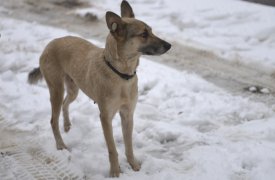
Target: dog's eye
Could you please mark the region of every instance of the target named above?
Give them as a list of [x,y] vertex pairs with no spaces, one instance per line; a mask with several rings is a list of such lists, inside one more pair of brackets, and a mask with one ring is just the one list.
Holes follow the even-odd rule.
[[149,32],[145,31],[139,35],[141,36],[141,37],[145,39],[147,38],[149,34],[147,33]]

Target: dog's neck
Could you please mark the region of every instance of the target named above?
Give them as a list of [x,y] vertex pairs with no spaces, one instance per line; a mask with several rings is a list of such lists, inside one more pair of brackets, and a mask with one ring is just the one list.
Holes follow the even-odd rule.
[[135,73],[138,65],[139,63],[139,59],[140,55],[138,53],[136,54],[126,54],[128,53],[127,50],[124,49],[124,47],[120,46],[113,36],[109,34],[106,40],[106,43],[104,51],[104,56],[106,60],[107,61],[118,71],[121,73],[131,75]]

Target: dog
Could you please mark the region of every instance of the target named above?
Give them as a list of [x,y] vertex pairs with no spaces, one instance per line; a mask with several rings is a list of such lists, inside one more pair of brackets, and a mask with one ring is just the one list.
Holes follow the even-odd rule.
[[[160,55],[166,52],[171,48],[171,44],[159,38],[153,34],[150,26],[139,20],[135,19],[134,13],[131,6],[127,1],[123,0],[121,4],[121,17],[110,11],[106,12],[106,20],[107,26],[110,32],[107,37],[105,48],[100,48],[83,39],[78,37],[68,36],[52,40],[46,47],[40,57],[39,67],[30,72],[28,76],[28,82],[33,85],[43,78],[45,79],[49,90],[52,114],[51,115],[51,125],[58,150],[67,149],[59,131],[59,117],[62,107],[64,119],[64,131],[68,132],[71,127],[68,108],[70,104],[76,99],[80,88],[86,95],[97,103],[100,113],[100,118],[109,155],[111,177],[118,177],[120,173],[120,168],[118,160],[118,155],[113,137],[112,120],[115,114],[119,112],[121,118],[123,137],[125,145],[125,152],[128,162],[134,171],[139,171],[141,167],[140,163],[136,160],[133,151],[132,142],[133,120],[133,116],[138,96],[138,80],[136,70],[139,64],[139,59],[141,55]],[[63,101],[64,89],[65,84],[67,95]]]

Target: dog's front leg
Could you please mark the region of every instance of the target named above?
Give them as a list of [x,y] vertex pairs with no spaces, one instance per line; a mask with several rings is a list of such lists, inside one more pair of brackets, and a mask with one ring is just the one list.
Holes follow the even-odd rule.
[[122,130],[124,139],[125,147],[125,152],[127,159],[128,162],[131,166],[134,171],[139,171],[141,166],[140,165],[135,158],[133,151],[132,142],[133,123],[133,117],[134,107],[128,106],[123,106],[120,110],[121,121],[122,125]]
[[110,168],[110,176],[113,177],[119,177],[120,171],[120,169],[118,161],[118,154],[116,149],[114,140],[113,136],[112,121],[115,111],[113,112],[108,111],[107,108],[100,108],[100,117],[103,130],[105,139],[109,154]]

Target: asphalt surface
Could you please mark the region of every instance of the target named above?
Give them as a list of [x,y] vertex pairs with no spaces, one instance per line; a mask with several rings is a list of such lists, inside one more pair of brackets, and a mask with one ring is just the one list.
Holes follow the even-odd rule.
[[275,8],[275,0],[244,0],[246,1],[256,3],[270,6],[274,6]]

